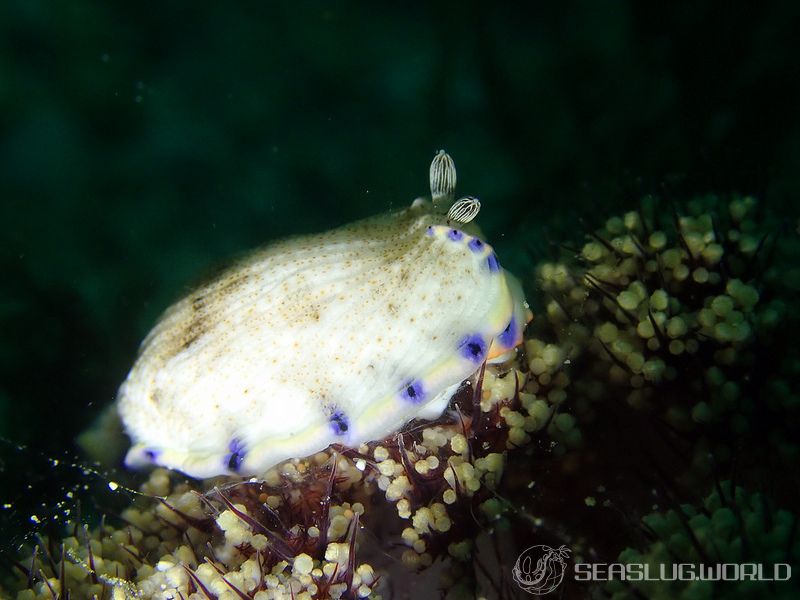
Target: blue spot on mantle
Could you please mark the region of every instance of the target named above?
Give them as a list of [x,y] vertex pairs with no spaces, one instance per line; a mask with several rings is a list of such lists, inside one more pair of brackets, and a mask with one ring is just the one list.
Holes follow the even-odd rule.
[[229,446],[230,454],[225,456],[225,461],[227,466],[231,471],[238,472],[244,459],[246,452],[244,445],[238,438],[234,438],[230,441]]
[[492,251],[487,258],[487,264],[489,268],[490,272],[497,272],[500,270],[500,266],[496,256]]
[[464,234],[460,230],[454,229],[450,229],[447,234],[449,239],[453,241],[458,241],[462,239],[463,239]]
[[426,393],[421,381],[413,380],[406,383],[401,390],[400,395],[402,399],[413,404],[417,404],[421,402],[425,399]]
[[516,325],[516,321],[513,315],[508,325],[498,336],[500,343],[506,348],[512,348],[516,340],[517,329]]
[[480,252],[484,248],[484,244],[479,238],[474,238],[469,241],[468,245],[470,249],[474,252]]
[[345,435],[349,429],[349,421],[345,413],[339,410],[334,412],[329,418],[332,430],[338,436]]
[[487,345],[484,339],[478,334],[474,334],[464,338],[459,345],[459,351],[462,356],[476,363],[481,363],[485,358],[487,351]]

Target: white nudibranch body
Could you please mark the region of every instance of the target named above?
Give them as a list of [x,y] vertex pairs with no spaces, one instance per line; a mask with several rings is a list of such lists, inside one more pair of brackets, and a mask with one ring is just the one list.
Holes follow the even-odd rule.
[[[438,418],[463,381],[475,375],[485,360],[498,360],[521,343],[523,329],[531,317],[517,281],[501,268],[492,248],[471,229],[447,225],[447,216],[427,202],[415,202],[411,208],[351,224],[325,233],[290,238],[256,252],[169,308],[142,344],[140,354],[118,394],[118,409],[133,445],[125,459],[128,465],[157,464],[200,478],[223,474],[258,475],[282,460],[309,455],[335,443],[351,446],[387,437],[415,418]],[[436,178],[452,185],[436,190],[439,196],[452,195],[455,172]],[[453,168],[439,153],[439,164]]]

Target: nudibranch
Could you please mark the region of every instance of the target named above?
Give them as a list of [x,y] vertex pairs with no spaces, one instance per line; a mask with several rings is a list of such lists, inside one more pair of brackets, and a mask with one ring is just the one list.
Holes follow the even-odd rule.
[[517,280],[502,268],[494,252],[470,222],[481,206],[474,197],[452,202],[457,176],[452,159],[442,150],[433,159],[430,174],[432,201],[417,199],[409,208],[347,225],[325,233],[290,238],[256,252],[170,307],[142,343],[139,355],[118,393],[118,411],[133,444],[125,459],[129,466],[157,464],[201,479],[222,474],[256,475],[286,459],[307,456],[334,444],[352,447],[392,435],[413,419],[439,418],[460,386],[479,371],[484,362],[505,360],[522,341],[522,332],[531,315]]

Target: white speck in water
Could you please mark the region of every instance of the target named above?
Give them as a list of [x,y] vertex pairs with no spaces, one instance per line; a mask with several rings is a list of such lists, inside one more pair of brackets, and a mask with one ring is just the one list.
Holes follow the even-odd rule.
[[111,491],[115,491],[119,488],[119,484],[113,481],[109,481],[108,484],[108,486]]

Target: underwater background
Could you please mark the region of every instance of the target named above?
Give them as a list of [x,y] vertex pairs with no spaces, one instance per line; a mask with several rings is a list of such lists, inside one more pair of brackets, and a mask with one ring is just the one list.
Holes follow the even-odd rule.
[[[0,435],[8,441],[0,453],[0,499],[15,505],[4,517],[8,544],[33,528],[27,515],[80,479],[80,470],[52,470],[48,458],[80,455],[75,440],[113,400],[143,338],[159,314],[195,283],[247,250],[287,235],[322,230],[405,205],[428,191],[427,168],[436,150],[444,147],[458,162],[459,191],[481,198],[480,224],[506,266],[522,278],[535,313],[545,305],[534,276],[537,263],[556,257],[565,245],[581,248],[587,231],[602,226],[608,217],[636,209],[642,196],[752,195],[771,212],[774,228],[796,236],[800,191],[800,8],[796,2],[731,3],[717,2],[671,3],[600,2],[530,3],[497,8],[478,2],[386,4],[345,2],[121,3],[14,0],[0,4],[0,224]],[[782,506],[798,510],[797,474],[787,472]]]

